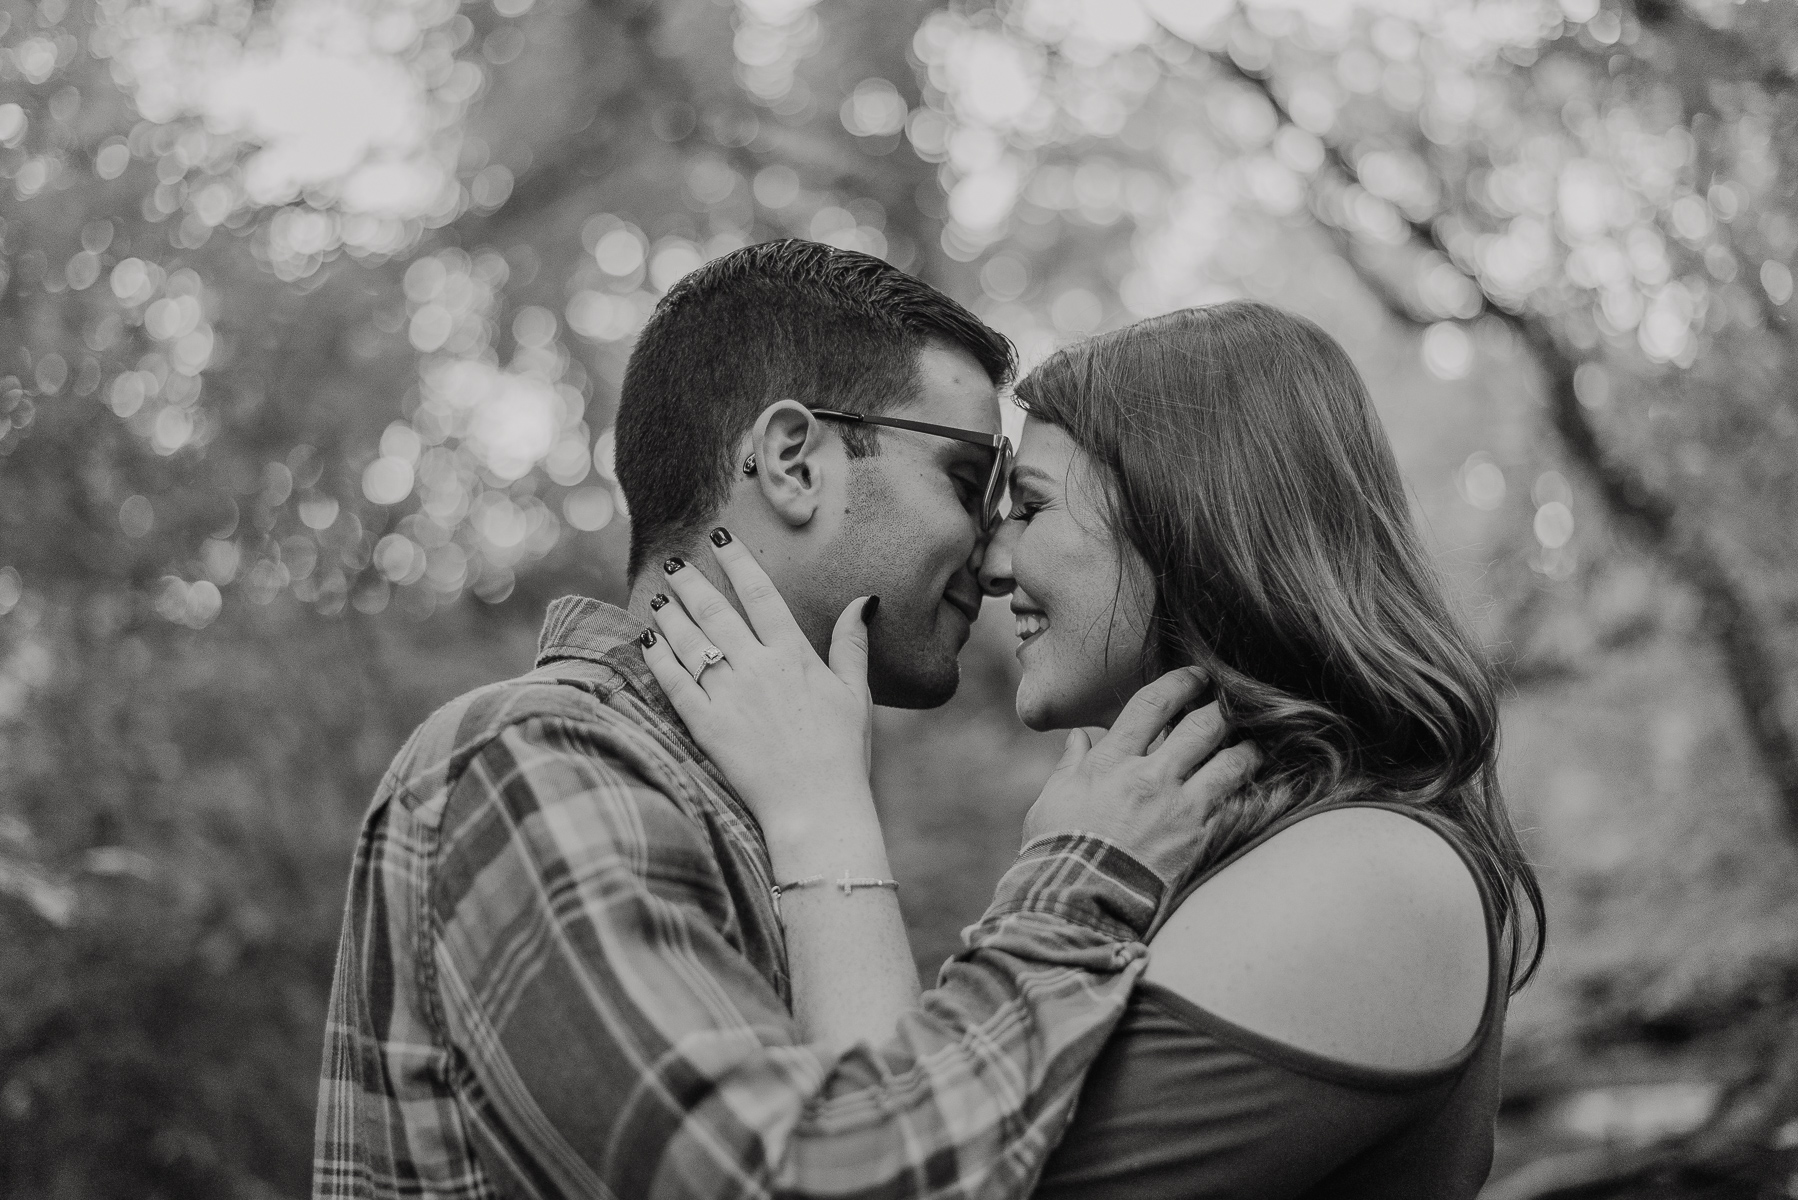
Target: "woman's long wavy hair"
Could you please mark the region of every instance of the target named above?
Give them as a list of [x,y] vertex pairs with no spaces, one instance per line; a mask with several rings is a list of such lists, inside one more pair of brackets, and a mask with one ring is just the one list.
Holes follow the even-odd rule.
[[[1541,892],[1505,809],[1497,779],[1498,709],[1491,668],[1450,607],[1417,538],[1399,472],[1360,375],[1342,348],[1315,323],[1260,302],[1235,301],[1168,314],[1064,348],[1017,385],[1017,398],[1032,418],[1061,429],[1111,475],[1111,524],[1145,559],[1158,585],[1145,666],[1154,673],[1192,662],[1208,668],[1231,727],[1263,748],[1268,766],[1209,818],[1199,869],[1219,862],[1286,815],[1354,798],[1430,807],[1458,829],[1501,913],[1513,990],[1527,982],[1541,959],[1545,917]],[[1517,919],[1523,905],[1530,911],[1527,938]]]

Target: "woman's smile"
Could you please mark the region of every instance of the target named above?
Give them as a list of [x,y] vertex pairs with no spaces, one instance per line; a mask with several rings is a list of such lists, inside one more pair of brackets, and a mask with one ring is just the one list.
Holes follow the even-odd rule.
[[1049,618],[1040,611],[1022,609],[1014,604],[1012,609],[1016,623],[1016,635],[1020,641],[1017,650],[1020,654],[1024,645],[1049,629]]

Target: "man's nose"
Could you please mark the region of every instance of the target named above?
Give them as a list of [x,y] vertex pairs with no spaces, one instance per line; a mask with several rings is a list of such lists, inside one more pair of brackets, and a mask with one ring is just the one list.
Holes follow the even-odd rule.
[[971,561],[983,594],[990,596],[1007,595],[1013,590],[1015,583],[1012,573],[1012,550],[1019,531],[1019,523],[1012,521],[1002,521],[989,537],[983,539],[976,545]]

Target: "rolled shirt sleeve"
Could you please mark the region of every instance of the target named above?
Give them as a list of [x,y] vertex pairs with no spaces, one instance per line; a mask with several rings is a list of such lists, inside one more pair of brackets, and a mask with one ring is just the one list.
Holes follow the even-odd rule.
[[734,942],[730,900],[702,826],[616,754],[603,727],[536,719],[509,728],[473,757],[448,801],[431,891],[433,992],[445,1039],[457,1049],[461,1098],[483,1168],[521,1196],[713,1199],[725,1197],[1006,1197],[1027,1195],[1067,1120],[1082,1079],[1126,1005],[1162,888],[1154,875],[1112,844],[1075,835],[1033,843],[1006,875],[993,906],[890,1041],[834,1053],[801,1042],[786,1005]]

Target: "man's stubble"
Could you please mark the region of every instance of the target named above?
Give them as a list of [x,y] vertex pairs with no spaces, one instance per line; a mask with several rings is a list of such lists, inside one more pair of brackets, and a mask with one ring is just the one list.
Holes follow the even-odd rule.
[[836,618],[857,595],[880,595],[879,611],[870,630],[869,681],[875,704],[912,710],[938,707],[953,697],[960,683],[960,620],[944,613],[941,564],[932,560],[932,544],[878,471],[863,459],[851,469],[857,477],[840,533],[819,561],[819,610],[815,616],[827,642]]

